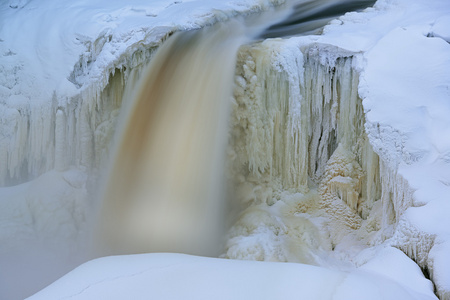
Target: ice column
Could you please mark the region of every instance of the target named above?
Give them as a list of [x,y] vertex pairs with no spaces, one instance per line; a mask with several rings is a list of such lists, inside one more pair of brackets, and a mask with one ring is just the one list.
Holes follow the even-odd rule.
[[352,53],[344,53],[340,56],[320,52],[318,46],[302,49],[293,42],[277,40],[267,40],[263,42],[243,47],[239,53],[234,97],[235,103],[232,119],[231,142],[235,172],[254,182],[280,182],[283,188],[292,188],[298,191],[307,191],[310,184],[318,184],[324,180],[324,174],[330,158],[340,144],[343,149],[341,153],[350,153],[351,158],[358,166],[358,172],[339,177],[326,179],[331,191],[359,215],[365,219],[373,202],[381,198],[381,187],[378,156],[374,153],[368,141],[364,126],[365,120],[361,100],[358,96],[358,75],[353,66]]
[[15,99],[13,95],[6,104],[0,103],[0,109],[4,110],[0,117],[0,123],[2,127],[0,134],[0,186],[12,185],[24,182],[54,168],[61,171],[72,165],[87,170],[97,169],[107,158],[109,150],[109,145],[114,134],[114,128],[126,86],[131,86],[135,84],[146,62],[144,56],[140,62],[132,61],[128,62],[135,67],[122,66],[110,74],[106,74],[106,81],[101,83],[92,83],[88,87],[80,89],[80,93],[70,98],[54,94],[51,100],[30,101],[26,99]]
[[236,86],[234,96],[235,103],[232,114],[231,145],[234,156],[234,166],[239,173],[247,174],[259,180],[269,181],[280,178],[284,187],[307,188],[308,175],[307,170],[307,132],[302,129],[302,111],[301,102],[303,97],[300,90],[300,85],[302,73],[303,57],[299,49],[294,47],[287,52],[284,48],[291,46],[271,41],[267,41],[260,44],[242,47],[238,57],[236,80]]

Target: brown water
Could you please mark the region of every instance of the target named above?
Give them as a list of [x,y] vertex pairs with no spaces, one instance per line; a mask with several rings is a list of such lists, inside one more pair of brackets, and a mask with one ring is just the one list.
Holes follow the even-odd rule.
[[100,235],[106,248],[115,253],[129,253],[163,251],[211,255],[218,255],[225,194],[224,177],[224,161],[227,138],[227,122],[237,50],[243,40],[242,28],[236,21],[193,32],[176,33],[160,47],[151,62],[131,105],[130,113],[124,118],[123,131],[119,139],[102,204],[101,211]]

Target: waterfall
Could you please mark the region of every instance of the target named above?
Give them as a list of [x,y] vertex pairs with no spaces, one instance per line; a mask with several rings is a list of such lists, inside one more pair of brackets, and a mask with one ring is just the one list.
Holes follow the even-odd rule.
[[[238,71],[236,75],[236,62],[248,46],[241,47],[241,55],[236,54],[240,46],[251,41],[245,34],[259,36],[271,33],[271,28],[264,31],[261,22],[263,18],[259,16],[244,24],[235,20],[198,30],[173,34],[157,51],[133,92],[125,92],[123,107],[110,166],[106,172],[106,183],[101,195],[98,226],[95,238],[102,253],[178,252],[217,256],[223,248],[224,224],[227,217],[227,206],[226,151],[233,153],[257,177],[269,170],[269,181],[281,182],[281,186],[303,192],[308,192],[308,178],[321,177],[327,162],[342,137],[336,137],[334,133],[349,134],[352,129],[345,125],[345,117],[339,125],[336,116],[337,98],[354,100],[348,111],[353,112],[358,104],[356,100],[357,81],[351,82],[351,62],[338,63],[337,69],[345,69],[345,80],[337,79],[341,74],[330,75],[328,88],[334,95],[325,95],[325,110],[332,120],[322,117],[320,107],[321,95],[311,100],[317,84],[310,86],[304,76],[315,77],[311,72],[327,73],[333,66],[324,71],[316,66],[306,66],[306,75],[302,72],[303,56],[297,46],[289,67],[297,69],[289,79],[284,78],[283,71],[278,67],[263,66],[268,59],[264,51],[256,55],[255,66],[238,61]],[[313,14],[310,18],[320,18],[339,8],[348,9],[346,2],[337,2],[330,6],[322,2],[311,7],[295,8]],[[309,120],[310,115],[318,120],[324,119],[324,129],[313,127],[322,123]],[[238,146],[236,134],[241,129],[244,141]],[[353,96],[345,94],[337,95],[337,89],[353,92]],[[232,124],[241,124],[242,129],[227,125],[231,113]],[[262,124],[266,131],[261,139],[258,122]],[[360,210],[358,197],[349,199]],[[363,125],[363,120],[360,116],[353,121]],[[262,116],[257,115],[260,109],[268,111]],[[336,88],[337,80],[346,86]],[[240,107],[242,114],[236,113],[235,105]],[[244,93],[252,102],[241,99]],[[235,169],[231,171],[230,177],[236,177]],[[307,29],[298,28],[299,34]],[[326,104],[333,99],[334,105]],[[289,10],[285,9],[283,19]],[[288,26],[279,23],[278,27]],[[230,151],[229,142],[233,145]]]
[[140,252],[171,251],[209,255],[217,254],[225,199],[224,163],[227,140],[229,104],[232,93],[237,50],[244,40],[243,26],[236,21],[196,31],[176,33],[167,40],[154,56],[133,97],[122,123],[113,159],[101,205],[100,222],[100,235],[107,248],[115,252]]
[[[64,239],[84,245],[81,251],[70,249],[77,254],[85,251],[84,236],[94,222],[94,255],[158,252],[174,252],[237,259],[294,262],[341,268],[358,263],[349,244],[354,243],[357,250],[388,244],[399,248],[422,267],[434,271],[428,257],[436,237],[411,230],[411,226],[401,220],[404,212],[413,205],[413,191],[397,171],[390,168],[372,147],[368,137],[364,109],[358,91],[360,74],[357,65],[363,54],[300,38],[287,39],[288,36],[321,31],[325,20],[350,9],[362,8],[374,2],[369,0],[308,1],[290,8],[293,14],[280,23],[264,19],[264,14],[247,18],[247,23],[233,20],[196,30],[178,32],[162,37],[161,45],[147,45],[136,51],[100,82],[92,82],[93,89],[85,89],[64,105],[55,97],[47,108],[18,110],[12,121],[16,131],[0,142],[0,184],[11,185],[37,177],[26,188],[35,193],[20,204],[29,211],[29,228],[41,230],[56,240],[65,232]],[[90,214],[100,166],[108,165],[103,173],[95,217]],[[60,211],[54,213],[52,204],[41,214],[40,192],[56,202],[63,198]],[[8,187],[1,195],[21,199],[21,193]],[[50,193],[53,186],[62,186],[61,191]],[[76,257],[71,264],[76,266],[81,258]],[[290,9],[286,8],[279,14],[285,16]],[[269,39],[254,41],[255,36]],[[66,253],[58,248],[53,252]],[[16,260],[24,260],[14,253]]]

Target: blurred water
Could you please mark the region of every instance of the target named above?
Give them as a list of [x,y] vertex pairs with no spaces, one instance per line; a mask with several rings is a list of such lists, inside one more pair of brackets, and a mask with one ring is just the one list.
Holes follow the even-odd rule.
[[217,255],[222,233],[223,208],[225,196],[224,166],[230,98],[232,94],[236,52],[244,40],[243,25],[239,22],[229,22],[198,31],[177,33],[172,36],[162,45],[153,58],[134,98],[128,116],[124,118],[123,128],[103,199],[100,235],[107,248],[115,253],[153,252],[157,251],[178,252],[207,255]]
[[373,0],[312,0],[296,2],[292,6],[292,11],[288,17],[281,21],[267,28],[259,37],[264,39],[271,38],[283,37],[320,33],[321,28],[326,25],[329,21],[348,12],[362,10],[373,5],[377,1]]

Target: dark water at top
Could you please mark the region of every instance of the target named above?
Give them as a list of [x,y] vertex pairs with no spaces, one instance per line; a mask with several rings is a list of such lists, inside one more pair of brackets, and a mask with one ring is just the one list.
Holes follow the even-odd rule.
[[293,6],[293,11],[286,19],[267,28],[260,36],[261,39],[310,34],[318,31],[330,21],[335,18],[345,14],[346,12],[359,11],[372,6],[377,1],[371,0],[316,0],[299,3]]

